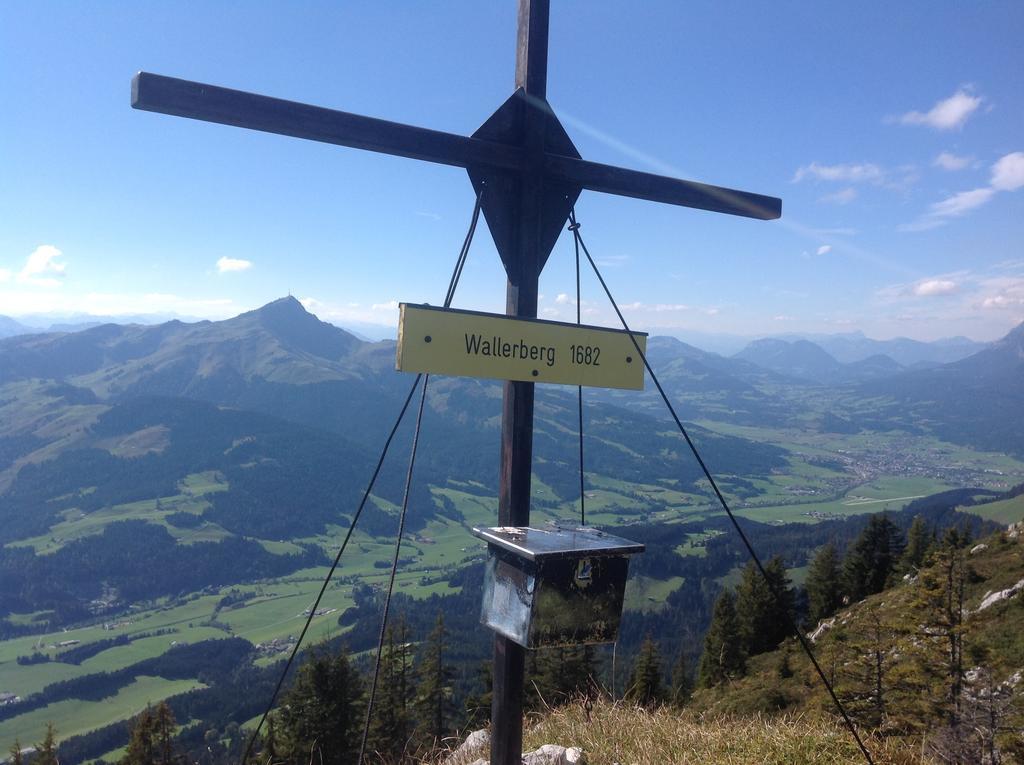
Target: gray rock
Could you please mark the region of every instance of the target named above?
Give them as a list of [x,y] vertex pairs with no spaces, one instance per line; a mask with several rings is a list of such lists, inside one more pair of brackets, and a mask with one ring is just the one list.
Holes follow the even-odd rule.
[[546,744],[534,751],[524,754],[522,760],[523,765],[584,765],[585,761],[582,750],[576,747],[567,748],[562,746],[551,744]]
[[1012,597],[1024,589],[1024,579],[1021,579],[1011,587],[997,592],[987,592],[982,601],[974,613],[982,611],[997,603]]
[[489,745],[490,739],[489,730],[481,729],[470,733],[467,737],[444,761],[444,765],[462,765],[466,762],[470,765],[487,764],[486,759],[479,759],[470,763],[470,757],[478,754]]

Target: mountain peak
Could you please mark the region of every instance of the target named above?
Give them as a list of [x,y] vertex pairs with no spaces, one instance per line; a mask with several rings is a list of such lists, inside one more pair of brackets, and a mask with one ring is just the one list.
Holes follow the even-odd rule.
[[290,294],[285,297],[276,299],[253,311],[253,313],[261,315],[308,315],[312,316],[305,308],[300,301]]
[[286,347],[305,352],[324,358],[335,360],[349,354],[360,341],[340,328],[324,322],[308,311],[295,297],[289,295],[273,301],[259,308],[241,315],[235,320],[254,322],[275,337]]

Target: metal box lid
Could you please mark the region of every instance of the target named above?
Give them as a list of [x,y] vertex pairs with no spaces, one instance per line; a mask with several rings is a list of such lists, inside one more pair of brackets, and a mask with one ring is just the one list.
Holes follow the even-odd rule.
[[645,550],[645,545],[612,535],[592,527],[575,527],[543,529],[528,527],[496,527],[478,528],[474,527],[471,533],[491,544],[525,559],[536,562],[548,559],[640,554]]

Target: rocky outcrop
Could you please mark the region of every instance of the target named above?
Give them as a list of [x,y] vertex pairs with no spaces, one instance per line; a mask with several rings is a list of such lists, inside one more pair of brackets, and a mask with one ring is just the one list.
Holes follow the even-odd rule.
[[1011,587],[1000,591],[986,593],[975,613],[980,612],[1001,601],[1009,599],[1024,589],[1024,579],[1021,579]]
[[[522,765],[585,765],[586,761],[582,749],[575,747],[568,747],[552,744],[546,744],[533,751],[524,753],[522,757]],[[491,742],[488,730],[479,730],[471,733],[444,761],[444,765],[489,765],[488,759],[479,756]],[[471,761],[470,757],[478,757]]]

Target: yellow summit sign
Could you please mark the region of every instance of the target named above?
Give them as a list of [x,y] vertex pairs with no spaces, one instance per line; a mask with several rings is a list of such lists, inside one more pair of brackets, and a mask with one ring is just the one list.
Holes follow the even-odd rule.
[[[520,319],[491,314],[401,303],[396,368],[401,371],[522,381],[642,390],[644,381],[644,365],[628,332],[604,328],[532,319]],[[633,332],[639,347],[646,353],[646,333]]]

